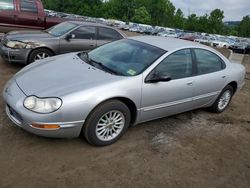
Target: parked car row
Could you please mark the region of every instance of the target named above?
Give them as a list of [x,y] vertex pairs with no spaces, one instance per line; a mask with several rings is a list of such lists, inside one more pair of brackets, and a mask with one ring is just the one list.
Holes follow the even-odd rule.
[[103,21],[102,23],[114,26],[122,30],[127,30],[133,32],[141,33],[145,34],[161,36],[166,37],[171,37],[178,38],[190,41],[198,42],[204,44],[214,47],[221,48],[229,48],[233,50],[234,52],[245,53],[249,53],[248,49],[250,44],[250,39],[244,39],[231,36],[226,36],[211,34],[186,31],[185,31],[178,29],[169,28],[156,26],[155,27],[148,25],[143,24],[131,23],[127,24],[123,22],[113,20],[112,22],[108,21]]

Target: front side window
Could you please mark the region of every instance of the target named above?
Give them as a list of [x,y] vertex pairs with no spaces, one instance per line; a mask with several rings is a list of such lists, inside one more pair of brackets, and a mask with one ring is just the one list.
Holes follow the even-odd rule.
[[114,40],[118,40],[122,38],[122,36],[116,31],[112,29],[108,28],[100,27],[99,30],[98,40],[109,40],[113,41]]
[[197,65],[197,70],[199,75],[201,74],[205,74],[214,72],[219,71],[223,68],[222,59],[215,54],[207,50],[201,49],[195,49],[194,51],[195,53]]
[[37,13],[38,11],[37,4],[36,6],[36,1],[32,0],[21,0],[21,10],[22,12],[26,12]]
[[0,10],[13,10],[14,8],[13,0],[1,0],[0,3]]
[[[88,59],[93,62],[97,62],[102,63],[101,64],[114,72],[116,72],[121,75],[128,76],[135,76],[141,73],[148,67],[157,59],[165,53],[165,51],[157,47],[152,46],[148,44],[133,40],[127,39],[122,39],[124,40],[119,40],[102,46],[91,51],[88,55]],[[85,59],[79,55],[84,61]]]
[[76,27],[77,27],[77,25],[70,22],[63,22],[65,23],[61,23],[50,28],[45,31],[52,35],[56,37],[62,36],[63,35],[69,32]]
[[85,27],[81,27],[72,32],[72,34],[74,34],[76,39],[81,39],[94,40],[96,37],[96,28],[91,26],[83,26]]
[[155,74],[161,74],[169,76],[172,80],[177,79],[188,77],[192,76],[192,57],[190,49],[183,49],[185,50],[180,50],[170,55],[166,58],[155,68],[154,73]]

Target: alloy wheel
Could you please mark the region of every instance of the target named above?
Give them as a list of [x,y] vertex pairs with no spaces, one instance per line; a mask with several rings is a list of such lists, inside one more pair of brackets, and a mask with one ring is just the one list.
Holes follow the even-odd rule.
[[125,123],[125,117],[122,112],[115,110],[114,111],[110,111],[103,115],[99,120],[96,126],[96,135],[98,138],[99,139],[103,141],[109,141],[115,139],[122,131],[124,127]]
[[231,99],[231,92],[228,90],[226,90],[221,96],[218,102],[218,109],[220,110],[224,110],[227,106],[229,103]]

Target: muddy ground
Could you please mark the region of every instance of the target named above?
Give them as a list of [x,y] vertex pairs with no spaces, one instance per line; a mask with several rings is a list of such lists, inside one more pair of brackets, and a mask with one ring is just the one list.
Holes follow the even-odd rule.
[[[100,148],[88,145],[83,138],[73,139],[47,139],[30,134],[15,126],[5,115],[3,100],[0,96],[0,188],[7,188],[34,188],[94,187],[169,187],[216,187],[231,188],[240,187],[245,188],[250,187],[250,81],[246,79],[246,85],[240,92],[235,95],[228,109],[222,114],[213,114],[201,109],[162,119],[142,124],[129,129],[122,139],[114,145]],[[5,82],[15,73],[23,67],[6,63],[0,60],[0,90],[2,91]],[[246,64],[250,62],[246,57]]]

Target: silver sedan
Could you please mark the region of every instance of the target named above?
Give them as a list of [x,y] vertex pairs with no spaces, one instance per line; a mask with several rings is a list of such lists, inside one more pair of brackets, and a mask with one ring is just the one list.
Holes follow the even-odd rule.
[[220,113],[225,110],[235,92],[244,85],[245,69],[242,65],[232,63],[218,52],[208,47],[195,43],[178,39],[148,36],[139,36],[106,44],[88,53],[84,52],[67,54],[40,60],[26,67],[16,74],[6,85],[3,94],[6,104],[6,112],[10,119],[18,126],[34,134],[49,137],[77,137],[83,134],[89,143],[100,146],[108,145],[117,141],[125,132],[129,126],[155,119],[199,108],[209,108],[214,112]]

